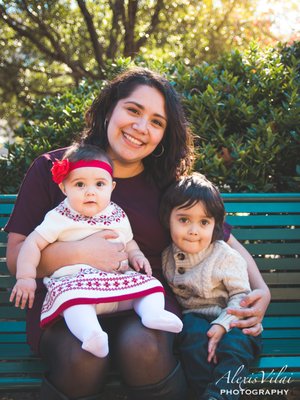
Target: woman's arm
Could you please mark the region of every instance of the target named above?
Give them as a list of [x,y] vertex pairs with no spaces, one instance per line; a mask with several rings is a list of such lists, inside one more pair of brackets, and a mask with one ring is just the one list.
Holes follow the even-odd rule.
[[261,323],[270,301],[271,297],[269,289],[263,279],[253,258],[241,243],[231,234],[227,242],[230,246],[241,254],[247,263],[247,269],[252,292],[245,297],[240,304],[244,308],[240,309],[228,309],[228,313],[232,314],[239,318],[245,318],[232,323],[230,327],[237,327],[243,329],[244,334],[249,334],[255,336],[261,333]]
[[[111,231],[105,230],[78,241],[72,242],[56,242],[46,247],[42,252],[40,263],[37,270],[37,277],[49,276],[59,268],[63,266],[82,263],[90,265],[101,270],[111,272],[119,267],[120,262],[127,259],[127,254],[124,250],[124,245],[121,243],[112,243],[105,239],[118,237]],[[7,255],[7,263],[9,270],[12,275],[16,275],[16,264],[18,255],[26,236],[12,232],[8,234]]]

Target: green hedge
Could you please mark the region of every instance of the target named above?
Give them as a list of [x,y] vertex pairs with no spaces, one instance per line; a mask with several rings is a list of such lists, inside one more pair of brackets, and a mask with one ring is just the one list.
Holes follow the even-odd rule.
[[[300,173],[300,71],[300,41],[288,47],[280,45],[276,48],[263,51],[254,46],[246,53],[235,51],[220,58],[218,62],[191,67],[180,63],[173,65],[163,65],[156,61],[147,66],[165,74],[181,95],[191,128],[195,135],[196,151],[195,169],[205,174],[217,184],[223,192],[290,192],[299,191]],[[68,145],[82,129],[84,111],[105,82],[98,82],[91,84],[85,81],[75,90],[66,92],[56,97],[51,97],[36,101],[32,108],[25,111],[23,115],[24,122],[16,132],[17,140],[13,145],[8,146],[8,158],[0,160],[0,171],[1,177],[0,192],[7,193],[16,192],[25,171],[36,156],[50,149]],[[130,60],[119,60],[107,68],[108,79],[130,64]],[[143,61],[136,62],[139,65],[145,65]]]

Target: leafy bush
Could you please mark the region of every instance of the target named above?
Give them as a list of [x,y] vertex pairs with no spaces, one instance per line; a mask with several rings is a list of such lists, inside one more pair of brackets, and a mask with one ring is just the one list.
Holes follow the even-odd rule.
[[244,55],[236,51],[223,57],[214,65],[203,64],[188,71],[184,69],[175,71],[178,90],[183,94],[185,107],[195,135],[198,147],[196,165],[196,169],[201,171],[211,178],[224,191],[276,192],[291,191],[299,191],[300,157],[300,100],[299,96],[300,82],[298,72],[300,57],[300,46],[298,42],[298,57],[294,57],[296,44],[291,48],[270,49],[262,53],[254,46]]
[[[195,135],[196,151],[195,169],[205,174],[217,184],[223,192],[229,191],[236,192],[280,192],[299,191],[300,171],[299,155],[300,151],[300,99],[299,95],[300,81],[299,67],[300,63],[300,43],[296,42],[290,47],[279,45],[278,48],[260,51],[254,44],[246,54],[235,51],[222,57],[214,64],[204,63],[198,66],[187,66],[181,63],[171,65],[154,62],[147,66],[165,74],[181,95],[191,128]],[[55,97],[46,98],[37,102],[23,113],[24,122],[16,133],[17,139],[15,143],[7,146],[9,151],[7,159],[0,160],[0,172],[1,176],[0,193],[15,193],[25,172],[35,156],[51,149],[68,145],[83,128],[85,110],[105,82],[88,83],[84,80],[78,88]],[[106,72],[109,79],[130,64],[130,60],[124,59],[109,65]],[[137,60],[136,64],[145,66],[144,60]]]

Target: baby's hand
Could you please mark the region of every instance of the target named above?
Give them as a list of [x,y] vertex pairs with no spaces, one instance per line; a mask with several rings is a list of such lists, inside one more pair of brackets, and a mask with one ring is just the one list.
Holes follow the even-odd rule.
[[208,329],[207,336],[209,337],[208,346],[208,362],[209,362],[213,361],[216,365],[217,361],[216,352],[217,345],[218,343],[226,332],[225,328],[222,326],[217,324],[213,324],[209,330]]
[[13,289],[9,300],[10,300],[11,303],[15,298],[15,306],[24,309],[26,305],[26,304],[28,300],[28,308],[32,308],[33,304],[36,287],[36,280],[33,278],[19,278],[16,283]]
[[148,276],[151,276],[152,274],[152,269],[148,260],[144,255],[142,252],[138,251],[133,254],[130,260],[132,267],[137,271],[144,270]]

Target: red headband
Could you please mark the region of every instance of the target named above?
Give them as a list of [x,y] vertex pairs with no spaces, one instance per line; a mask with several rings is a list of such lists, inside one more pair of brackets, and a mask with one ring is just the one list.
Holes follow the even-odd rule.
[[79,168],[86,167],[93,167],[100,168],[106,170],[112,177],[113,171],[111,165],[106,162],[97,160],[81,160],[74,162],[70,162],[67,158],[62,160],[56,160],[53,165],[51,169],[53,181],[58,184],[62,182],[72,170]]

